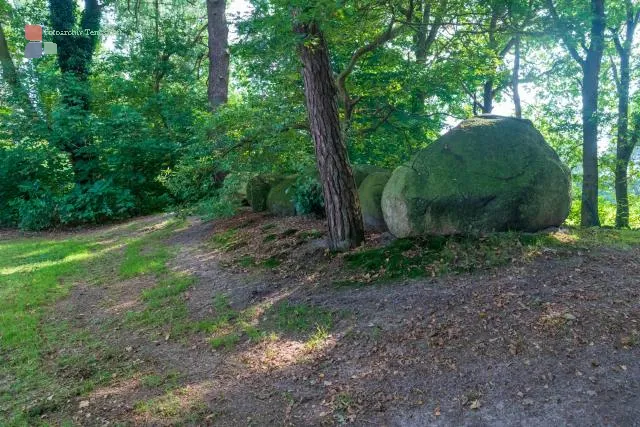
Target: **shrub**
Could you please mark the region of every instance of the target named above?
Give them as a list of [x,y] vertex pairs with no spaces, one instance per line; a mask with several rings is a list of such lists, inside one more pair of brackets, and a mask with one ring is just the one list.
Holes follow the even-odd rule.
[[129,190],[114,186],[112,181],[108,179],[106,180],[99,180],[92,184],[82,185],[76,185],[72,192],[62,198],[59,206],[60,216],[60,221],[65,224],[73,225],[83,223],[97,223],[126,218],[131,216],[136,212],[135,199]]
[[[69,191],[73,186],[73,173],[68,155],[45,141],[24,140],[16,144],[0,142],[0,226],[13,226],[21,224],[28,229],[40,229],[46,227],[45,223],[54,211],[55,200]],[[45,218],[38,220],[34,217],[36,212],[45,213]],[[48,205],[52,209],[45,209],[43,205]]]
[[17,208],[19,221],[18,225],[21,230],[38,231],[53,227],[57,221],[56,203],[49,194],[45,194],[38,197],[26,200],[20,199],[14,199],[14,203]]
[[297,213],[302,215],[309,214],[314,214],[320,216],[324,216],[324,201],[322,185],[320,183],[317,178],[306,175],[300,175],[297,180],[294,187],[293,202],[294,202]]

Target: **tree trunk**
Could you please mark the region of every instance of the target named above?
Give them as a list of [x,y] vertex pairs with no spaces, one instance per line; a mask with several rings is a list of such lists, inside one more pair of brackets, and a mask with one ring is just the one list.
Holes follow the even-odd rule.
[[515,43],[514,61],[512,81],[513,98],[515,111],[515,116],[518,118],[522,118],[522,112],[521,101],[519,91],[519,81],[520,59],[520,37],[518,36]]
[[629,227],[629,214],[627,186],[627,171],[630,154],[627,156],[627,148],[629,136],[628,122],[629,104],[630,70],[629,52],[623,50],[619,52],[620,56],[620,83],[618,89],[618,125],[616,156],[615,181],[616,199],[616,227],[620,228]]
[[630,2],[627,2],[626,19],[626,36],[622,43],[616,30],[613,35],[614,42],[620,61],[620,78],[616,80],[618,95],[618,112],[615,178],[616,204],[616,228],[629,228],[629,214],[628,193],[627,174],[629,161],[637,138],[637,128],[632,139],[629,130],[629,98],[631,78],[630,59],[633,40],[638,18]]
[[583,178],[581,216],[581,225],[587,227],[600,225],[598,213],[598,155],[597,151],[598,127],[598,88],[601,63],[604,47],[604,37],[605,23],[604,0],[592,0],[592,8],[591,45],[588,50],[586,59],[583,64],[582,98],[583,106],[582,110],[583,132]]
[[226,0],[207,0],[208,32],[209,64],[208,89],[208,99],[210,107],[212,111],[221,105],[226,103],[228,99],[229,67],[228,38],[228,27],[226,19]]
[[315,144],[316,160],[322,183],[329,231],[329,245],[332,250],[342,251],[359,246],[364,241],[364,229],[357,191],[339,121],[337,91],[329,59],[328,49],[324,37],[314,23],[297,25],[296,32],[312,39],[314,43],[304,43],[300,45],[299,52],[303,66],[302,71],[306,102],[311,132]]
[[8,48],[8,44],[5,37],[1,21],[0,23],[0,63],[2,66],[3,78],[11,87],[15,87],[18,83],[17,73]]
[[12,60],[12,59],[1,23],[0,24],[0,64],[2,68],[2,77],[7,83],[12,93],[12,97],[18,106],[24,109],[24,112],[35,122],[39,121],[40,118],[29,96],[28,92],[22,84],[19,78],[18,73]]
[[482,109],[484,114],[490,114],[493,109],[493,81],[494,80],[490,79],[485,82],[483,89],[483,102]]
[[628,181],[627,177],[628,165],[630,158],[621,158],[619,153],[618,156],[615,171],[615,182],[616,204],[616,228],[629,228],[629,214],[628,191]]

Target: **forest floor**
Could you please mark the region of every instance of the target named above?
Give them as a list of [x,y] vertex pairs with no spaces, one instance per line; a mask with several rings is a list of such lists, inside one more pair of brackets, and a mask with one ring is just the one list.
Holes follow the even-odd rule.
[[386,234],[368,236],[367,246],[351,254],[332,254],[325,249],[323,221],[306,218],[279,218],[245,212],[231,219],[208,222],[162,215],[140,218],[123,224],[74,232],[24,234],[0,231],[0,425],[332,425],[339,424],[412,426],[435,425],[637,425],[640,415],[640,231],[560,229],[536,234],[505,233],[462,239],[394,240]]

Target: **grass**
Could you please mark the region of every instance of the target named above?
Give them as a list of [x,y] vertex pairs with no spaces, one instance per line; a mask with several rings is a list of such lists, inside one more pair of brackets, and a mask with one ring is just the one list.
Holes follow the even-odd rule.
[[246,242],[241,234],[238,229],[233,228],[223,232],[217,233],[212,237],[211,242],[214,249],[217,249],[223,252],[229,252],[237,249],[241,247],[246,246]]
[[215,349],[221,349],[232,350],[245,336],[250,341],[256,343],[265,340],[274,340],[281,335],[292,335],[305,340],[305,345],[308,350],[312,351],[320,347],[323,342],[327,339],[337,314],[331,311],[318,307],[305,304],[295,304],[285,301],[263,310],[258,310],[254,307],[241,311],[234,310],[229,303],[227,296],[220,294],[214,298],[215,316],[210,319],[198,322],[196,328],[200,331],[210,334],[209,343]]
[[317,328],[321,328],[326,331],[330,330],[333,324],[334,314],[330,311],[315,306],[304,304],[293,304],[286,301],[272,307],[266,316],[275,316],[275,326],[279,331],[293,333],[309,333]]
[[[58,300],[68,295],[73,286],[81,282],[88,286],[100,284],[115,277],[130,278],[147,274],[164,274],[170,253],[157,242],[180,224],[176,221],[168,221],[151,235],[142,233],[134,237],[115,236],[113,231],[55,239],[36,237],[14,239],[0,242],[0,379],[0,418],[4,425],[19,425],[34,424],[40,415],[52,411],[65,404],[68,399],[87,393],[97,386],[109,382],[115,373],[118,377],[131,374],[135,368],[131,363],[89,331],[76,329],[71,322],[60,319],[56,323],[44,322]],[[181,278],[177,281],[161,282],[160,288],[149,292],[144,298],[150,303],[173,296],[186,285],[187,279]],[[135,235],[140,225],[126,231]]]

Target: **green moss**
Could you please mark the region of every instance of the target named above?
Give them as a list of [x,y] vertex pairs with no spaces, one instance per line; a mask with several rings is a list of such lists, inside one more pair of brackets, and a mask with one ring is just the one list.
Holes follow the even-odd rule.
[[392,233],[399,237],[417,236],[425,234],[446,234],[516,230],[534,231],[561,224],[568,215],[570,203],[570,176],[567,169],[539,132],[528,121],[494,116],[469,119],[417,154],[414,159],[396,170],[385,187],[382,204],[385,219]]
[[273,185],[268,195],[267,202],[267,206],[270,213],[281,216],[294,216],[296,212],[295,204],[293,199],[297,177],[295,176],[290,176],[285,178]]
[[365,164],[358,164],[356,165],[352,165],[352,170],[356,184],[356,187],[359,187],[366,178],[370,175],[374,173],[388,172],[387,170],[376,166]]
[[262,262],[262,266],[269,268],[277,268],[282,262],[278,257],[274,256],[267,259]]

